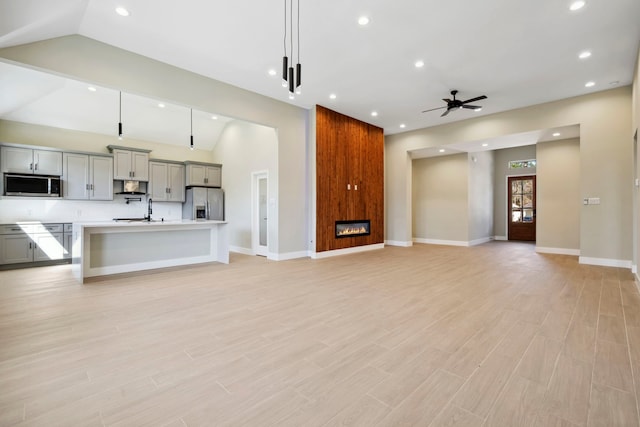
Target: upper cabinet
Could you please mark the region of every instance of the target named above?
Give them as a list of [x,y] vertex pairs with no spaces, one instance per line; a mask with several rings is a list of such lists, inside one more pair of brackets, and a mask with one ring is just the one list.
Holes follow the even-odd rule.
[[114,165],[114,175],[113,179],[118,180],[125,180],[148,181],[149,177],[148,167],[150,150],[135,149],[110,145],[107,148],[113,153]]
[[186,161],[186,186],[221,187],[221,173],[222,165],[218,164],[201,163]]
[[79,153],[64,153],[64,161],[63,190],[65,199],[90,200],[113,200],[113,157],[90,155]]
[[155,201],[180,202],[185,202],[185,166],[181,163],[154,160],[149,162],[150,177],[149,181],[148,192],[149,196]]
[[1,169],[3,173],[16,173],[27,174],[50,175],[61,176],[63,171],[62,162],[62,152],[36,149],[7,146],[2,146],[0,149]]

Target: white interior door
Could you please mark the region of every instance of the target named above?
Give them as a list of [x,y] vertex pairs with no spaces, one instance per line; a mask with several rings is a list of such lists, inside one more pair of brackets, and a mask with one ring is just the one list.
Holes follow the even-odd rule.
[[252,212],[253,221],[252,232],[252,250],[257,255],[264,256],[268,256],[268,176],[267,172],[257,172],[252,174],[253,178],[252,191],[253,195]]

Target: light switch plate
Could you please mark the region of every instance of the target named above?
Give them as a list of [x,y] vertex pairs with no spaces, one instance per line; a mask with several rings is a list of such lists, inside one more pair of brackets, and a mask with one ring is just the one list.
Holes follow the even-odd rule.
[[591,205],[599,205],[600,203],[600,198],[596,197],[593,197],[588,199],[588,204]]

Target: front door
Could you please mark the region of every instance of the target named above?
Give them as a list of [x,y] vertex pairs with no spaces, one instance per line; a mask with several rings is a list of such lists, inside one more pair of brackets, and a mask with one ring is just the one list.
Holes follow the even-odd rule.
[[536,241],[536,175],[526,176],[508,177],[508,240],[532,241]]

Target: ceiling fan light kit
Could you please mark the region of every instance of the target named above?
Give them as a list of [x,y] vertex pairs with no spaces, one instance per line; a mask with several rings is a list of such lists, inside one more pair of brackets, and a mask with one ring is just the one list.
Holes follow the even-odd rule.
[[423,111],[423,113],[442,109],[446,108],[441,117],[447,116],[452,110],[470,109],[476,111],[480,111],[483,107],[476,105],[471,105],[472,102],[483,100],[488,98],[484,95],[462,101],[455,98],[459,90],[452,90],[451,93],[453,99],[449,99],[443,98],[442,100],[448,104],[442,107],[435,108]]

